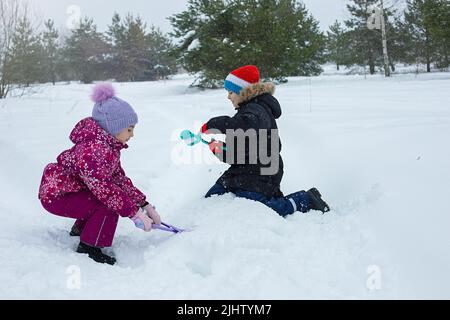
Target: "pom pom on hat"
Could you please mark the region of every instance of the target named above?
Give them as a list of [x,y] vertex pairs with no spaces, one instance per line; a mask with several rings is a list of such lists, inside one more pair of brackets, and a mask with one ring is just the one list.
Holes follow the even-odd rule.
[[101,103],[106,101],[115,96],[116,92],[111,83],[103,83],[96,85],[93,90],[93,92],[91,96],[92,101],[96,103]]

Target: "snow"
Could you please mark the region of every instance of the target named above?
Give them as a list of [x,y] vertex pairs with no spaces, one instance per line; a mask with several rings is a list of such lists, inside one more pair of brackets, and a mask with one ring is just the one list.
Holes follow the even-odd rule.
[[[284,219],[261,204],[228,195],[206,199],[202,198],[227,165],[218,163],[203,144],[190,148],[177,138],[182,129],[197,131],[203,122],[214,116],[234,113],[223,90],[203,91],[187,87],[194,79],[184,74],[171,80],[147,83],[114,84],[119,96],[133,104],[141,119],[129,148],[122,153],[122,163],[127,173],[157,208],[165,221],[180,227],[192,227],[195,231],[176,235],[154,230],[148,234],[136,229],[131,221],[121,218],[111,252],[117,257],[118,265],[112,267],[95,263],[86,256],[75,253],[78,238],[70,238],[68,234],[73,221],[47,214],[36,197],[43,167],[71,145],[68,136],[76,122],[90,114],[92,106],[89,97],[92,85],[63,84],[39,86],[23,97],[0,100],[0,145],[2,164],[0,168],[0,207],[2,218],[0,226],[0,298],[85,299],[119,298],[137,299],[341,299],[450,298],[450,237],[448,231],[450,223],[450,149],[447,144],[450,134],[450,73],[404,74],[385,79],[381,76],[345,75],[328,72],[318,78],[290,78],[288,83],[278,87],[276,95],[282,104],[284,113],[279,122],[285,168],[282,189],[286,194],[316,186],[334,209],[327,216],[316,212],[294,215]],[[73,285],[73,275],[79,273],[79,287]]]
[[190,45],[189,46],[187,50],[188,51],[192,51],[199,48],[200,47],[200,43],[199,39],[194,39]]

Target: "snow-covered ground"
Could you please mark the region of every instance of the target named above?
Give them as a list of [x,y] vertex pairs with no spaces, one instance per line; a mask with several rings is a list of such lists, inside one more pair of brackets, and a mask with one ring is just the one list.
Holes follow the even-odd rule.
[[73,298],[178,299],[341,299],[450,298],[450,147],[450,73],[396,75],[389,80],[379,76],[351,76],[327,74],[310,79],[294,78],[278,88],[276,95],[283,107],[284,115],[279,121],[285,167],[282,189],[286,194],[316,186],[334,210],[325,216],[315,212],[282,218],[261,204],[227,195],[204,200],[203,196],[227,166],[216,161],[202,145],[189,148],[177,140],[182,129],[198,130],[203,122],[214,116],[234,113],[224,90],[203,91],[187,88],[193,78],[178,75],[174,80],[149,83],[115,84],[119,96],[131,102],[141,117],[129,149],[122,152],[122,162],[127,173],[157,207],[165,221],[183,227],[194,227],[193,232],[176,235],[155,231],[147,234],[139,230],[127,219],[121,219],[112,249],[119,262],[113,267],[94,263],[88,257],[74,252],[78,241],[67,234],[73,221],[47,214],[38,202],[37,193],[43,168],[62,151],[71,147],[68,136],[76,122],[90,114],[92,107],[89,97],[92,86],[75,84],[37,87],[30,95],[0,101],[0,269],[0,298]]

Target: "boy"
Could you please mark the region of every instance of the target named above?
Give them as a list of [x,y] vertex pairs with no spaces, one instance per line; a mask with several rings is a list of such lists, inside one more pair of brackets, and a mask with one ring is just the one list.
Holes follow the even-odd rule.
[[306,212],[310,210],[318,210],[324,213],[330,210],[329,206],[322,200],[320,192],[315,188],[284,196],[280,189],[280,185],[283,175],[283,162],[280,155],[281,147],[276,120],[282,115],[280,103],[274,98],[275,84],[260,82],[260,73],[256,66],[248,65],[232,71],[225,80],[225,88],[228,92],[228,98],[232,103],[237,112],[234,117],[223,116],[210,119],[201,129],[201,133],[217,133],[226,134],[226,143],[213,140],[209,145],[212,152],[222,161],[231,165],[230,169],[223,174],[205,196],[222,195],[232,191],[236,196],[261,202],[274,210],[280,215],[284,217],[297,211]]

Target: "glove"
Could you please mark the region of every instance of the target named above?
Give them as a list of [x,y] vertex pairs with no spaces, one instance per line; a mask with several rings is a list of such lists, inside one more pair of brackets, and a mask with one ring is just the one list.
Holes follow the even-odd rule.
[[132,217],[129,218],[134,222],[134,223],[136,227],[143,230],[147,232],[151,231],[152,227],[153,221],[146,213],[143,208],[139,208],[139,209],[136,214]]
[[211,151],[215,154],[221,154],[223,153],[223,149],[224,143],[220,141],[213,140],[209,143],[209,147]]
[[149,218],[151,218],[155,224],[160,225],[161,223],[161,218],[155,207],[150,204],[149,204],[142,208],[147,211],[146,212]]

